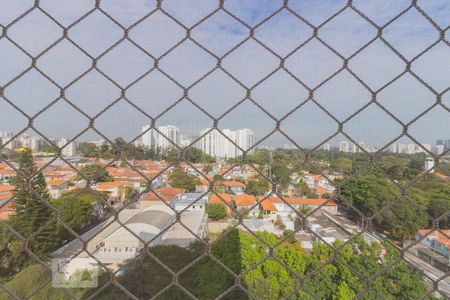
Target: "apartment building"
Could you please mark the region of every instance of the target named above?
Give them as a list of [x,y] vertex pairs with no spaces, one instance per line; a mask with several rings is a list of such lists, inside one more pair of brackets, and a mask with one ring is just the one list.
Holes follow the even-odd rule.
[[254,145],[254,134],[252,130],[248,129],[240,129],[235,131],[227,129],[217,130],[208,128],[200,131],[199,136],[203,137],[197,142],[197,147],[207,154],[219,158],[232,158],[242,154],[242,150],[247,151]]

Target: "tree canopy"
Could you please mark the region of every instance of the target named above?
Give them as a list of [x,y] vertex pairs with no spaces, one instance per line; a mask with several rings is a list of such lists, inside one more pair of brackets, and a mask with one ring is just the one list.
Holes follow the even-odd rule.
[[217,220],[224,219],[227,215],[226,211],[225,206],[219,203],[215,203],[211,204],[210,203],[206,204],[205,211],[208,215],[208,217],[214,220]]
[[186,189],[186,191],[191,192],[195,191],[195,187],[200,184],[200,180],[195,176],[194,175],[185,173],[181,168],[177,167],[176,167],[169,176],[169,184],[173,187]]
[[[336,255],[329,246],[315,242],[311,253],[305,253],[297,241],[283,242],[273,249],[273,256],[277,259],[267,258],[269,252],[268,245],[273,246],[281,241],[274,235],[266,232],[258,233],[257,237],[235,229],[220,237],[210,246],[214,259],[209,256],[200,257],[206,250],[202,242],[193,243],[188,249],[175,246],[154,246],[149,249],[152,256],[143,251],[141,255],[125,264],[118,279],[121,285],[140,299],[148,299],[158,294],[158,299],[183,299],[188,296],[176,286],[163,290],[173,282],[173,276],[160,262],[164,264],[174,272],[184,271],[179,274],[178,282],[193,295],[199,299],[213,299],[226,293],[222,299],[248,299],[248,295],[234,288],[226,294],[235,284],[235,278],[230,272],[243,275],[240,281],[254,298],[274,300],[289,296],[289,299],[349,299],[358,294],[364,299],[372,300],[385,299],[413,300],[420,299],[428,292],[422,275],[403,262],[395,263],[400,253],[388,243],[366,243],[362,237],[355,238],[352,243],[344,245],[337,253],[338,260],[330,260]],[[26,295],[37,288],[48,276],[41,266],[32,266],[14,277],[6,286],[20,295]],[[123,291],[112,285],[95,296],[98,299],[124,299]],[[66,299],[62,290],[53,288],[49,285],[40,292],[47,299]],[[94,290],[73,290],[75,294],[83,299],[93,295]],[[99,287],[111,280],[109,275],[105,274],[99,277]],[[367,292],[364,282],[381,271],[380,275],[374,277]],[[336,241],[332,246],[336,248],[342,245],[342,241]],[[304,287],[299,285],[304,279]],[[196,264],[190,265],[194,260]]]
[[186,162],[195,163],[211,163],[215,162],[215,161],[214,157],[210,156],[211,155],[206,154],[200,149],[192,147],[188,147],[183,149],[182,152],[179,150],[175,148],[172,149],[167,152],[166,160],[169,162],[188,161]]
[[87,165],[81,168],[79,172],[80,174],[75,178],[78,180],[85,180],[85,179],[89,180],[93,182],[108,182],[113,181],[112,177],[109,174],[105,169],[105,168],[100,165],[94,164],[90,165]]

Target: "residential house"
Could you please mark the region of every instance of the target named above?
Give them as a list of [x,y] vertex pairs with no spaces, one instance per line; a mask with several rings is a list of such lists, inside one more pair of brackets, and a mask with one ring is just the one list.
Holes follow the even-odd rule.
[[53,179],[47,181],[47,186],[49,193],[52,198],[59,198],[62,194],[63,192],[68,190],[68,183],[66,180],[62,179]]
[[417,255],[423,260],[441,270],[444,272],[450,271],[450,230],[445,230],[443,229],[439,231],[419,230],[416,234],[416,240],[420,240],[419,247],[417,247]]
[[12,215],[14,203],[12,202],[13,196],[13,191],[15,190],[15,186],[9,185],[0,185],[0,220],[5,220],[9,218]]
[[[176,222],[178,215],[169,207],[162,203],[142,209],[124,209],[116,216],[111,217],[80,236],[83,240],[87,241],[86,245],[79,239],[75,239],[54,252],[52,256],[55,262],[60,262],[64,264],[58,267],[64,270],[67,279],[77,271],[88,269],[93,265],[97,266],[99,262],[113,271],[118,270],[126,261],[137,257],[144,248],[146,243],[150,246],[163,245],[175,245],[187,248],[194,240],[207,238],[207,215],[201,211],[188,211],[181,214],[180,222]],[[82,250],[87,249],[90,254]]]
[[200,184],[196,185],[195,190],[195,192],[201,193],[205,193],[209,191],[210,189],[210,182],[213,182],[213,178],[209,178],[208,177],[209,181],[207,179],[203,178],[200,179]]
[[212,178],[209,178],[209,181],[204,178],[202,178],[200,184],[196,186],[196,192],[205,193],[209,191],[210,189],[210,183],[211,181],[214,185],[214,191],[221,193],[230,192],[236,194],[240,194],[244,193],[245,187],[245,186],[242,182],[231,180],[225,180],[215,181],[214,182]]
[[213,204],[221,204],[225,205],[224,202],[225,202],[231,206],[232,204],[232,195],[231,195],[227,193],[211,193],[210,198],[208,203]]
[[330,182],[330,181],[320,174],[307,174],[303,175],[304,180],[308,186],[311,190],[315,190],[318,186],[330,193],[334,192],[335,188]]
[[277,212],[278,212],[276,207],[273,203],[272,197],[260,196],[257,197],[257,198],[260,205],[261,205],[261,209],[265,218],[268,218],[274,221],[277,219]]
[[184,193],[176,197],[172,202],[176,211],[204,211],[208,199],[208,195],[207,195],[200,193]]
[[108,204],[114,206],[120,205],[125,200],[126,200],[127,195],[127,191],[131,186],[131,184],[127,182],[99,182],[98,185],[91,187],[95,190],[108,193],[109,197]]
[[163,201],[169,204],[171,204],[174,199],[181,196],[187,190],[180,188],[166,187],[162,187],[157,189],[153,192],[151,191],[142,196],[140,202],[139,207],[144,208],[157,204],[161,203]]
[[241,182],[237,181],[230,180],[232,181],[227,181],[220,183],[222,184],[229,190],[233,193],[236,194],[243,194],[245,189],[245,185]]
[[313,199],[297,197],[286,197],[282,199],[277,197],[271,197],[271,200],[277,210],[277,215],[282,216],[288,216],[294,214],[293,208],[299,212],[304,207],[310,207],[313,209],[320,207],[324,210],[330,213],[335,214],[337,213],[337,203],[331,200],[323,199],[321,198],[317,199]]
[[[8,166],[9,167],[5,167],[1,168],[0,166],[0,184],[5,183],[10,183],[11,179],[15,177],[17,175],[15,170],[14,170]],[[4,163],[3,166],[5,166]]]
[[208,203],[211,204],[220,204],[226,207],[227,213],[230,214],[232,209],[232,195],[225,193],[211,193]]
[[246,214],[252,218],[257,218],[260,211],[259,205],[254,205],[256,204],[256,200],[255,196],[246,194],[239,194],[234,196],[234,199],[236,207],[239,212],[241,212],[244,210],[252,209]]

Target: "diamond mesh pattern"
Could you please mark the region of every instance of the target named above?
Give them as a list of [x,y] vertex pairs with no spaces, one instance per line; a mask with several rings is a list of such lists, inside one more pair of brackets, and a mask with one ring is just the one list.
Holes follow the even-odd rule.
[[[198,172],[210,185],[209,193],[215,193],[211,180],[193,164],[185,160],[184,151],[206,135],[200,136],[187,147],[181,148],[158,130],[156,123],[173,109],[186,101],[212,122],[211,130],[218,130],[243,153],[241,160],[229,168],[228,173],[239,165],[248,164],[247,154],[275,135],[281,136],[303,152],[306,159],[292,169],[307,166],[331,182],[333,181],[311,162],[311,155],[323,145],[339,135],[356,144],[355,138],[345,129],[369,107],[374,107],[383,114],[388,115],[401,130],[374,154],[360,148],[373,168],[378,168],[376,161],[378,154],[400,139],[406,137],[418,145],[422,145],[409,130],[419,119],[437,109],[450,112],[444,98],[450,86],[435,86],[430,80],[413,69],[412,65],[440,46],[449,51],[448,26],[444,28],[414,0],[379,26],[378,16],[364,12],[351,0],[329,13],[327,17],[310,19],[294,7],[293,1],[285,0],[269,14],[260,16],[249,22],[225,0],[219,1],[202,14],[201,18],[187,21],[183,14],[173,10],[166,0],[158,0],[153,8],[147,12],[133,12],[133,22],[123,21],[100,0],[80,9],[79,15],[60,21],[53,12],[51,5],[45,5],[36,0],[19,15],[0,25],[0,42],[9,43],[23,58],[24,64],[15,64],[8,80],[0,82],[0,99],[22,115],[28,124],[10,140],[31,129],[57,147],[36,124],[36,120],[50,116],[57,105],[63,105],[84,116],[87,125],[72,136],[68,144],[88,132],[94,132],[112,145],[114,143],[98,125],[111,109],[123,105],[130,107],[148,118],[151,128],[168,139],[180,152],[179,160]],[[371,225],[372,220],[395,203],[404,202],[412,206],[417,205],[408,199],[407,190],[427,174],[423,174],[404,186],[392,180],[402,196],[374,216],[366,216],[354,207],[349,207],[363,218],[363,226],[350,240],[335,248],[317,234],[310,232],[329,247],[334,254],[330,260],[323,263],[312,273],[303,278],[274,255],[275,249],[290,237],[286,237],[273,246],[269,244],[242,223],[244,214],[238,212],[238,222],[226,231],[241,226],[268,248],[267,257],[241,274],[237,274],[212,254],[210,242],[199,237],[181,222],[180,216],[185,210],[177,213],[177,221],[205,246],[205,253],[180,270],[174,271],[149,251],[145,253],[173,277],[172,283],[152,297],[157,298],[174,285],[189,298],[197,298],[179,282],[179,277],[203,258],[208,256],[235,279],[235,284],[217,298],[224,298],[236,287],[252,298],[256,298],[242,283],[243,276],[270,259],[280,264],[299,280],[299,285],[287,298],[303,289],[308,279],[335,260],[346,266],[361,279],[365,289],[355,297],[363,297],[375,279],[389,270],[385,269],[366,278],[339,257],[339,252],[356,238],[367,232],[376,234]],[[248,103],[255,105],[274,126],[250,149],[242,149],[222,132],[222,121]],[[383,92],[406,77],[418,84],[435,100],[407,121],[397,116],[380,99]],[[333,124],[331,132],[311,148],[307,148],[292,137],[284,127],[291,117],[310,105],[319,110],[323,119],[329,119]],[[328,107],[321,99],[320,93],[338,76],[346,76],[368,96],[364,104],[353,111],[342,116]],[[220,113],[212,112],[213,108],[195,98],[193,91],[215,72],[220,72],[221,78],[245,91],[238,102]],[[158,74],[180,92],[172,104],[155,114],[137,104],[131,91],[149,76]],[[47,104],[38,111],[30,112],[7,95],[24,77],[32,75],[49,81],[56,92],[53,99],[47,99]],[[280,113],[266,108],[258,98],[258,90],[267,85],[276,84],[275,73],[284,73],[284,78],[297,85],[304,98]],[[390,34],[398,20],[408,14],[415,14],[435,33],[434,37],[426,41],[420,51],[413,52],[399,46]],[[357,57],[371,47],[381,47],[390,54],[394,53],[401,66],[382,84],[372,82],[357,69],[365,61]],[[71,95],[72,89],[90,76],[101,78],[106,88],[115,90],[113,101],[104,100],[103,108],[92,111],[86,106],[76,104]],[[242,28],[243,33],[236,40],[226,41],[229,45],[218,47],[208,39],[197,34],[196,30],[210,22],[219,23],[224,20]],[[287,17],[308,29],[285,48],[267,39],[265,32],[271,27],[277,29],[277,19]],[[359,20],[355,26],[367,28],[371,33],[369,38],[359,40],[356,46],[329,40],[329,28],[339,27],[349,16]],[[137,235],[118,219],[118,214],[146,193],[153,193],[164,203],[164,199],[150,186],[154,180],[175,165],[170,165],[151,178],[124,157],[125,145],[106,167],[121,161],[147,181],[148,189],[132,197],[121,209],[112,208],[119,223],[138,239]],[[237,56],[250,45],[266,58],[255,71],[260,77],[252,78],[243,76],[227,58]],[[202,70],[191,72],[189,61],[182,61],[183,68],[188,74],[175,74],[164,58],[180,55],[187,43],[194,45],[205,63]],[[311,45],[318,48],[328,68],[324,79],[312,74],[302,74],[301,69],[293,65],[292,60],[307,61]],[[59,28],[59,34],[45,37],[39,31],[35,47],[29,49],[26,41],[14,32],[19,25],[22,30],[37,30],[31,23],[38,20]],[[270,182],[273,188],[270,195],[260,200],[249,211],[270,197],[276,195],[296,212],[299,218],[305,223],[320,207],[305,214],[294,209],[278,192],[277,183],[258,168],[250,164],[256,173]],[[33,253],[28,245],[39,232],[25,238],[3,221],[0,225],[23,243],[23,251],[50,270],[47,263]],[[114,286],[122,291],[127,298],[138,299],[136,295],[127,290],[107,267],[98,262],[110,275],[109,281],[90,297],[94,298],[104,289]],[[78,70],[65,70],[63,58],[52,58],[51,54],[56,48],[79,57]],[[55,220],[84,244],[84,251],[97,260],[87,249],[87,241],[60,220],[59,214],[64,208],[56,208],[45,199],[41,199],[55,214]],[[151,28],[160,21],[170,23],[174,34],[161,42]],[[85,43],[84,33],[93,39],[108,31],[118,32],[112,38],[109,34],[105,44],[97,47]],[[127,70],[128,65],[133,63],[132,56],[140,57],[146,64],[126,72],[126,76],[117,76],[117,71]],[[424,274],[433,287],[430,293],[439,289],[439,283],[448,277],[448,273],[436,278]],[[115,70],[107,67],[125,48],[133,52],[130,56],[122,57]],[[420,241],[400,250],[401,255],[390,267],[402,261],[411,262],[407,251]],[[85,177],[61,155],[61,148],[57,156],[39,169],[44,169],[58,158],[81,176]],[[442,218],[434,218],[418,207],[437,228],[439,219],[449,216],[449,212],[443,212]],[[107,199],[91,188],[91,182],[86,178],[88,183],[84,191],[92,192],[106,203]],[[437,161],[447,153],[438,156],[421,146],[425,152]],[[1,289],[15,299],[20,298],[0,283]],[[230,210],[235,210],[220,194],[216,194]],[[146,246],[166,232],[167,228],[150,241],[143,242]],[[146,133],[142,132],[127,143],[132,144]],[[1,157],[1,161],[18,171],[11,162]],[[163,43],[157,50],[152,48],[155,42]],[[68,295],[77,298],[68,288],[64,290]],[[51,67],[41,61],[57,64]],[[378,235],[380,239],[388,241],[384,236]],[[27,298],[39,293],[39,289]],[[97,26],[99,20],[105,25]],[[77,195],[70,201],[76,201]]]

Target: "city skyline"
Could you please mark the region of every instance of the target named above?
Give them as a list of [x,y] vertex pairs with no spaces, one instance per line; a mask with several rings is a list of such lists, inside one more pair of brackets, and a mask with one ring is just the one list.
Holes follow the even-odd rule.
[[[265,145],[262,143],[255,146],[255,140],[254,133],[251,129],[245,128],[233,130],[227,129],[221,130],[220,132],[212,128],[207,128],[200,131],[197,135],[191,136],[185,135],[181,129],[173,125],[158,126],[157,131],[152,129],[150,125],[144,125],[140,137],[135,140],[133,144],[150,148],[154,147],[166,150],[173,148],[174,144],[180,147],[196,147],[215,157],[226,157],[230,158],[240,155],[241,152],[237,146],[244,150],[251,149],[295,149],[298,147],[293,144],[280,144],[274,147]],[[346,153],[376,152],[384,148],[383,152],[411,154],[431,152],[441,156],[450,149],[450,139],[439,139],[434,142],[418,144],[410,141],[394,142],[387,145],[374,145],[361,141],[355,141],[355,143],[345,138],[341,139],[334,139],[333,144],[326,141],[319,146],[317,150],[322,150],[329,151],[333,150]],[[11,140],[14,134],[0,130],[0,142],[5,143],[9,143],[4,147],[11,150],[15,148],[25,147],[36,150],[49,143],[47,139],[37,136],[27,134],[23,134]],[[58,138],[50,138],[50,140],[59,147],[63,148],[63,154],[70,157],[76,153],[76,145],[85,142],[100,145],[107,141],[103,139],[97,140],[75,140],[70,142],[66,137]],[[308,149],[312,147],[304,147]]]

